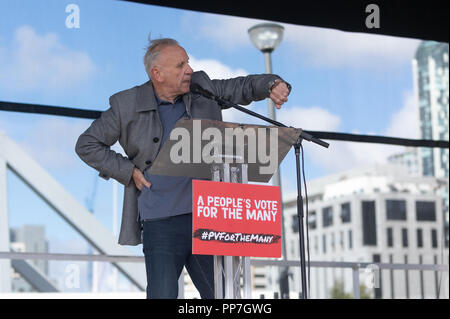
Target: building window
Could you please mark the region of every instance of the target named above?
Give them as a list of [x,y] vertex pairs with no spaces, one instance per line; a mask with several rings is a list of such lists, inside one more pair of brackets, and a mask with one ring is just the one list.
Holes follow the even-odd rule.
[[362,217],[363,239],[363,245],[370,246],[377,246],[376,226],[375,201],[362,201]]
[[315,211],[311,211],[313,212],[309,213],[308,220],[308,222],[310,229],[316,229],[317,225],[316,221],[317,221],[316,217],[316,213]]
[[299,231],[299,224],[298,217],[295,213],[295,215],[292,215],[292,230],[294,233],[298,233]]
[[332,225],[333,224],[332,207],[326,207],[322,209],[322,220],[323,226],[324,228]]
[[404,248],[408,247],[408,233],[407,228],[402,228],[402,245]]
[[352,230],[349,230],[348,233],[348,237],[349,249],[352,249],[353,247],[352,234]]
[[322,237],[322,248],[323,248],[322,250],[325,255],[326,251],[326,237],[325,233]]
[[344,232],[342,231],[340,231],[340,246],[341,250],[344,250]]
[[423,246],[423,233],[422,229],[417,229],[417,247],[422,248]]
[[404,200],[386,200],[386,206],[387,220],[406,220],[406,201]]
[[436,215],[435,202],[431,201],[417,201],[416,204],[416,220],[419,221],[436,221]]
[[347,223],[351,222],[351,208],[350,203],[345,203],[341,204],[341,219],[342,223]]
[[393,247],[393,229],[389,227],[388,229],[387,227],[387,246],[389,247]]
[[436,229],[432,229],[431,232],[431,236],[432,248],[437,248],[438,246],[437,234],[437,230]]
[[333,252],[335,249],[335,235],[333,232],[331,235],[331,245]]
[[449,246],[449,225],[446,221],[445,223],[444,228],[444,244],[447,249]]

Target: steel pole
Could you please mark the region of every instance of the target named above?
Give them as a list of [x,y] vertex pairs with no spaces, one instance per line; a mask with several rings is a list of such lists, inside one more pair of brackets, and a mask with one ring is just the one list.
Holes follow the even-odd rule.
[[[282,193],[280,173],[280,166],[277,170],[273,175],[272,180],[272,186],[280,186],[280,201],[281,205],[280,209],[281,213],[282,241],[282,259],[287,260],[285,232],[284,213],[283,206]],[[267,74],[273,74],[272,67],[271,52],[263,52],[265,61],[265,69]],[[273,120],[276,120],[275,105],[273,101],[269,97],[268,102],[268,117]],[[283,272],[284,269],[288,275],[288,267],[280,268],[279,274],[280,276]],[[281,296],[282,299],[286,296]]]

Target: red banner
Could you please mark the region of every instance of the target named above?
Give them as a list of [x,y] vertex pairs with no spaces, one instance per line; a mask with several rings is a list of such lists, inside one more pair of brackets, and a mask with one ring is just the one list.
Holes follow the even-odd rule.
[[272,186],[193,180],[193,245],[192,250],[194,254],[222,255],[231,256],[272,257],[277,258],[281,257],[281,222],[280,187]]

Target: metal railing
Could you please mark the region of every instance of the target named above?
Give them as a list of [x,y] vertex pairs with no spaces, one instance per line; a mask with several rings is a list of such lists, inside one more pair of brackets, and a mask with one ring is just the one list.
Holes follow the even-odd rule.
[[[373,272],[375,271],[388,270],[408,270],[449,272],[449,265],[429,264],[402,264],[358,262],[340,262],[318,261],[311,261],[309,265],[313,268],[333,268],[352,269],[352,277],[353,297],[356,299],[360,299],[360,270],[364,269],[368,269]],[[277,266],[300,267],[300,261],[255,259],[251,259],[251,264],[258,267],[267,266]]]
[[[352,270],[353,288],[353,295],[355,299],[360,299],[360,278],[359,274],[361,269],[386,270],[408,270],[426,271],[449,272],[449,265],[431,264],[402,264],[380,263],[358,262],[341,262],[319,261],[310,261],[311,268],[340,268]],[[21,260],[37,260],[70,261],[91,261],[115,263],[122,262],[141,263],[145,262],[144,256],[123,256],[101,255],[77,254],[47,253],[8,252],[0,252],[0,259]],[[255,258],[250,260],[252,266],[259,267],[271,266],[284,267],[300,267],[300,261],[284,260],[260,259]]]

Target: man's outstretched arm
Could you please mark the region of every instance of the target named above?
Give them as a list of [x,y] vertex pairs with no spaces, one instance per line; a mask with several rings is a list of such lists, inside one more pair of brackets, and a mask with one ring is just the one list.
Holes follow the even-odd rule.
[[222,98],[237,104],[247,105],[254,101],[259,101],[270,97],[279,109],[283,103],[287,102],[287,98],[290,92],[290,85],[277,75],[273,74],[260,74],[258,75],[251,75],[224,80],[212,80],[216,95]]

